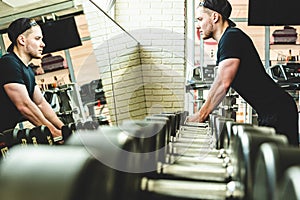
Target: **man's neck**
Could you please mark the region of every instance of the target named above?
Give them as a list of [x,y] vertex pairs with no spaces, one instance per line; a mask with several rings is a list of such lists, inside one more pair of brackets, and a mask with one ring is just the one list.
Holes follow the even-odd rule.
[[16,47],[13,52],[14,52],[25,65],[28,66],[31,60],[32,60],[29,55],[24,53],[25,52],[19,51]]
[[221,26],[217,27],[216,31],[217,30],[215,34],[214,33],[214,38],[218,43],[225,31],[229,26],[228,22],[226,22],[221,24],[219,25]]

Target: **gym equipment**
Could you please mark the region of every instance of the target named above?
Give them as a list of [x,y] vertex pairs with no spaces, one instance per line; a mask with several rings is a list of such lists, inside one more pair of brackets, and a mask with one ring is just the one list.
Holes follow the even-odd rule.
[[[166,113],[161,116],[150,116],[143,120],[131,120],[125,121],[118,127],[100,126],[96,129],[90,129],[84,128],[85,123],[81,123],[83,129],[76,129],[76,134],[71,134],[63,147],[81,146],[94,160],[98,160],[100,164],[99,171],[101,178],[95,179],[95,183],[101,192],[99,199],[111,200],[159,199],[182,200],[187,198],[192,199],[252,199],[253,190],[252,186],[256,184],[253,177],[257,155],[260,146],[266,143],[272,143],[279,147],[288,145],[286,136],[277,134],[273,128],[256,126],[248,124],[237,123],[217,115],[206,124],[180,125],[181,113]],[[224,134],[223,148],[217,149],[211,149],[212,153],[208,153],[200,159],[196,156],[184,153],[180,155],[171,153],[168,148],[170,144],[179,141],[186,144],[197,134],[201,137],[214,137],[220,138]],[[19,176],[33,176],[26,170],[23,172],[19,170]],[[203,151],[195,146],[191,148],[198,153]],[[173,157],[175,161],[167,163],[166,158]],[[0,193],[1,189],[1,163],[0,165]],[[55,166],[56,159],[53,163],[48,166]],[[191,130],[200,130],[196,134]],[[25,156],[27,163],[31,160]],[[44,164],[39,163],[40,167],[43,168]],[[82,199],[88,199],[88,197],[81,196]],[[36,149],[45,145],[38,145]],[[33,185],[40,182],[32,182]],[[86,188],[90,186],[87,182]],[[202,144],[199,139],[198,144]],[[20,163],[19,168],[23,168]],[[28,146],[32,148],[33,144]]]
[[[298,147],[277,145],[266,143],[260,146],[257,158],[256,159],[256,165],[254,177],[253,199],[260,200],[273,200],[279,199],[281,190],[280,189],[280,184],[283,179],[285,171],[290,167],[296,165],[300,165],[300,150]],[[287,197],[283,199],[288,199]]]
[[[243,169],[244,165],[239,166],[238,164],[243,162],[246,158],[245,162],[249,162],[249,155],[243,152],[247,152],[252,146],[248,143],[244,144],[245,138],[245,133],[252,134],[248,136],[247,135],[248,139],[251,135],[253,141],[255,136],[256,141],[260,138],[271,141],[275,138],[276,139],[280,141],[284,141],[285,137],[275,135],[271,134],[274,133],[274,129],[266,127],[258,127],[254,126],[252,127],[239,125],[233,133],[232,140],[235,145],[234,145],[228,149],[226,156],[220,158],[216,157],[209,156],[209,153],[203,157],[199,156],[191,159],[189,159],[195,161],[190,163],[189,163],[187,159],[183,163],[182,161],[177,164],[162,164],[158,169],[158,173],[162,173],[172,175],[188,178],[199,180],[226,181],[233,179],[236,177],[241,177],[240,173]],[[253,135],[258,132],[257,136]],[[191,168],[191,163],[193,165]],[[277,139],[278,137],[281,139]],[[181,164],[185,163],[185,165]],[[180,160],[181,158],[177,159]]]
[[25,133],[27,138],[27,142],[31,144],[37,145],[41,144],[45,144],[54,145],[54,140],[52,135],[48,127],[43,125],[35,127],[34,127],[31,129],[25,129]]
[[0,159],[1,157],[5,158],[7,153],[8,153],[10,148],[13,146],[18,144],[27,145],[27,137],[24,129],[20,129],[14,128],[16,129],[11,129],[3,131],[3,133],[0,133],[0,151],[1,149]]
[[123,130],[127,131],[130,135],[139,139],[140,148],[143,155],[143,161],[140,162],[146,165],[142,167],[147,171],[156,171],[156,162],[165,160],[166,148],[167,148],[166,144],[167,144],[166,140],[167,136],[166,137],[167,131],[166,133],[167,128],[165,123],[161,121],[157,121],[135,120],[126,120],[118,127]]
[[59,103],[56,91],[54,90],[44,90],[43,93],[43,95],[46,100],[51,106],[51,107],[55,113],[58,113],[60,108],[59,105]]
[[[131,139],[126,142],[130,151],[125,153],[134,156],[132,157],[127,155],[124,157],[130,157],[131,164],[136,163],[129,168],[125,167],[128,173],[126,176],[128,180],[130,176],[134,183],[138,183],[139,188],[131,187],[130,192],[140,193],[139,189],[145,191],[141,194],[154,193],[165,196],[174,196],[184,198],[187,196],[196,199],[223,199],[231,197],[239,198],[243,198],[248,177],[246,171],[251,170],[250,166],[255,155],[253,152],[249,153],[250,145],[259,145],[261,141],[266,141],[273,140],[279,143],[285,143],[287,139],[280,135],[274,135],[274,131],[264,127],[251,127],[247,125],[244,127],[239,124],[237,128],[233,128],[231,140],[239,147],[233,148],[237,151],[231,156],[241,156],[234,159],[231,169],[236,175],[228,178],[220,172],[221,167],[216,171],[212,170],[213,166],[201,164],[204,168],[206,166],[207,171],[203,170],[200,166],[187,164],[175,166],[170,164],[167,168],[163,168],[163,170],[169,170],[173,167],[179,169],[186,168],[183,170],[175,170],[171,177],[163,174],[151,175],[144,171],[144,162],[153,166],[153,158],[148,162],[144,158],[145,149],[151,149],[151,145],[146,148],[145,142],[150,140],[145,140],[135,136],[139,135],[147,123],[143,121],[133,121],[125,123],[126,129],[118,127],[101,127],[97,130],[97,134],[93,131],[85,131],[81,130],[78,134],[72,135],[66,144],[69,145],[84,145],[87,149],[92,146],[94,151],[92,154],[96,155],[110,150],[102,148],[111,148],[115,149],[111,142],[103,139],[95,139],[99,137],[104,138],[108,136],[120,137],[116,135],[126,134],[125,138],[129,138],[134,135],[134,139]],[[194,173],[194,175],[202,172],[205,178],[201,179],[194,179],[189,175]],[[213,179],[208,179],[208,173],[219,174]],[[118,165],[113,167],[119,169],[123,170],[122,166]],[[170,188],[175,188],[175,192],[168,191]],[[223,180],[217,180],[221,175]],[[134,123],[138,128],[133,128]],[[238,139],[233,140],[233,137],[238,137]],[[263,136],[267,139],[260,140]],[[152,142],[156,138],[152,136]],[[127,160],[126,162],[125,166],[129,165]],[[188,178],[183,176],[189,174]],[[137,176],[137,172],[142,173]],[[237,163],[242,160],[241,164]],[[269,133],[262,133],[264,131]],[[75,136],[77,139],[73,140]],[[106,159],[104,163],[108,162]]]
[[12,147],[13,143],[14,143],[13,139],[10,135],[6,134],[0,133],[0,148],[1,152],[0,157],[6,157],[6,156],[8,152],[10,147]]
[[26,135],[26,129],[14,129],[13,134],[16,141],[16,144],[20,144],[26,146],[28,143],[28,139]]
[[[176,129],[178,121],[178,116],[174,113],[162,113],[160,114],[155,114],[152,116],[157,117],[165,117],[169,118],[170,122],[170,136],[176,136]],[[176,120],[177,118],[177,122]]]
[[98,200],[102,198],[107,199],[109,187],[108,181],[109,175],[103,173],[101,163],[86,151],[85,148],[72,146],[55,146],[43,145],[35,146],[31,144],[24,148],[19,145],[12,147],[8,156],[0,162],[0,187],[1,199],[20,200],[83,200]]
[[106,187],[106,191],[102,195],[100,199],[111,200],[127,200],[129,199],[134,200],[139,199],[140,196],[139,187],[141,179],[139,178],[140,174],[143,170],[141,163],[144,154],[140,151],[140,145],[137,138],[133,137],[127,132],[117,127],[101,126],[96,130],[79,130],[69,138],[65,144],[67,146],[83,146],[92,155],[101,162],[103,166],[102,171],[102,175],[104,178],[98,180]]
[[[184,197],[187,193],[189,197],[204,199],[224,199],[236,194],[235,198],[247,198],[251,196],[253,179],[251,175],[253,172],[254,164],[257,153],[256,151],[261,144],[268,142],[280,145],[288,145],[287,138],[282,135],[269,134],[274,132],[265,127],[256,127],[251,131],[251,127],[239,125],[237,129],[239,130],[235,140],[235,144],[237,147],[233,148],[237,151],[230,157],[232,160],[232,175],[231,179],[222,182],[216,183],[217,179],[212,182],[206,182],[209,174],[204,174],[203,168],[198,167],[198,174],[202,169],[203,174],[198,175],[206,176],[206,181],[204,182],[179,181],[162,179],[158,180],[152,180],[145,177],[143,179],[143,189],[149,192],[153,192],[161,194],[165,194]],[[193,166],[182,166],[181,170],[179,170],[173,175],[181,177],[190,173],[197,172]],[[207,173],[216,173],[215,174],[219,173],[219,176],[222,176],[221,171],[207,165],[206,167]],[[172,193],[168,188],[175,188],[176,192]],[[229,186],[235,186],[235,190],[229,190]],[[171,170],[172,165],[171,165],[163,169]],[[262,128],[260,133],[258,128]],[[203,189],[203,193],[198,190]],[[223,176],[226,174],[223,170]],[[193,188],[197,190],[193,192]],[[199,183],[199,186],[195,186]],[[177,167],[173,167],[173,169]]]
[[94,130],[98,128],[99,127],[99,123],[97,121],[89,120],[87,121],[85,121],[83,126],[84,128],[85,129],[90,130]]
[[50,104],[57,115],[63,122],[65,124],[67,124],[75,121],[73,115],[74,113],[78,114],[78,112],[79,112],[77,107],[72,106],[72,99],[70,98],[70,94],[69,94],[72,89],[71,87],[67,86],[60,86],[60,88],[55,88],[51,90],[48,90],[44,91],[44,96],[48,103]]
[[70,136],[77,130],[76,124],[74,123],[71,123],[63,125],[61,129],[62,133],[62,137],[61,140],[67,141]]
[[280,185],[279,199],[300,200],[300,190],[299,186],[300,182],[300,165],[296,165],[291,167],[290,167],[286,170],[282,181]]
[[258,127],[254,126],[250,128],[239,125],[232,128],[237,129],[239,139],[235,139],[235,143],[233,143],[232,150],[237,152],[235,156],[231,157],[231,162],[236,164],[233,165],[237,167],[238,171],[237,177],[239,182],[243,183],[245,190],[245,195],[248,199],[252,199],[254,181],[253,180],[254,175],[255,171],[255,162],[258,152],[260,146],[265,143],[271,143],[278,146],[288,146],[288,142],[287,137],[283,135],[275,134],[275,129],[267,127]]
[[97,122],[99,121],[89,120],[88,121],[82,122],[80,121],[76,123],[74,122],[72,122],[68,124],[63,125],[61,131],[62,129],[62,138],[56,138],[56,141],[63,140],[63,141],[67,141],[70,136],[76,132],[76,130],[95,130],[101,125]]
[[[212,155],[215,158],[224,158],[225,152],[226,154],[226,149],[229,145],[229,140],[231,132],[231,127],[233,123],[232,119],[228,118],[221,117],[217,117],[210,117],[211,121],[207,124],[201,124],[202,127],[194,127],[182,126],[177,135],[178,140],[186,139],[186,144],[180,146],[176,145],[170,144],[171,148],[171,152],[173,155],[171,160],[178,160],[173,157],[181,158],[178,161],[183,159],[185,156],[192,157],[196,158],[198,161],[205,157]],[[202,138],[203,142],[199,144],[195,144],[195,140]],[[226,142],[226,148],[221,148],[217,149],[216,146],[223,147]],[[217,163],[221,163],[218,160]],[[227,124],[224,122],[228,122]]]

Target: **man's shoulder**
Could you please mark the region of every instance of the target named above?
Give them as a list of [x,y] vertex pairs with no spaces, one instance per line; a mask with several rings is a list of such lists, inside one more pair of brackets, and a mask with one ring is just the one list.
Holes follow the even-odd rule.
[[240,29],[236,27],[230,27],[229,29],[228,27],[224,34],[224,38],[231,40],[239,41],[248,40],[249,38],[249,37],[245,32]]
[[1,59],[5,59],[10,58],[16,59],[16,55],[13,53],[8,52],[4,54],[1,58]]
[[11,53],[7,53],[3,55],[0,59],[0,63],[3,64],[7,64],[12,63],[16,64],[20,62],[17,61],[19,61],[15,54]]
[[225,33],[228,34],[244,34],[244,32],[240,29],[236,27],[230,27],[229,29],[228,27]]

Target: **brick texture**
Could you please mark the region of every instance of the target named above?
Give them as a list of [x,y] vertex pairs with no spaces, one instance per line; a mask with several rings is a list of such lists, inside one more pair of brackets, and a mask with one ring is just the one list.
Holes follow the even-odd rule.
[[105,91],[112,121],[114,123],[129,119],[142,119],[148,115],[163,112],[171,112],[183,110],[184,102],[185,65],[184,48],[185,31],[184,6],[184,1],[180,0],[117,0],[111,17],[123,28],[135,38],[133,39],[103,14],[95,8],[95,6],[88,2],[83,2],[83,6],[88,24],[94,51]]

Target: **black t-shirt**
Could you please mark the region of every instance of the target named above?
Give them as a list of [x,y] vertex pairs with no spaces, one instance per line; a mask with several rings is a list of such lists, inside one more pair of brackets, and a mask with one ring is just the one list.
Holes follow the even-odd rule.
[[230,28],[232,27],[226,29],[219,42],[217,56],[217,65],[223,60],[229,58],[240,58],[240,65],[237,73],[231,85],[232,88],[239,93],[242,98],[249,103],[258,114],[280,113],[280,109],[291,104],[291,96],[273,81],[264,68],[264,67],[257,51],[251,39],[244,32],[237,28]]
[[4,85],[10,83],[17,83],[25,85],[27,89],[29,95],[32,100],[35,85],[36,85],[34,73],[32,69],[24,64],[14,53],[9,53],[1,57],[0,62],[0,131],[6,130],[15,127],[17,123],[21,121],[23,118],[21,114],[9,98],[6,93],[4,89]]

